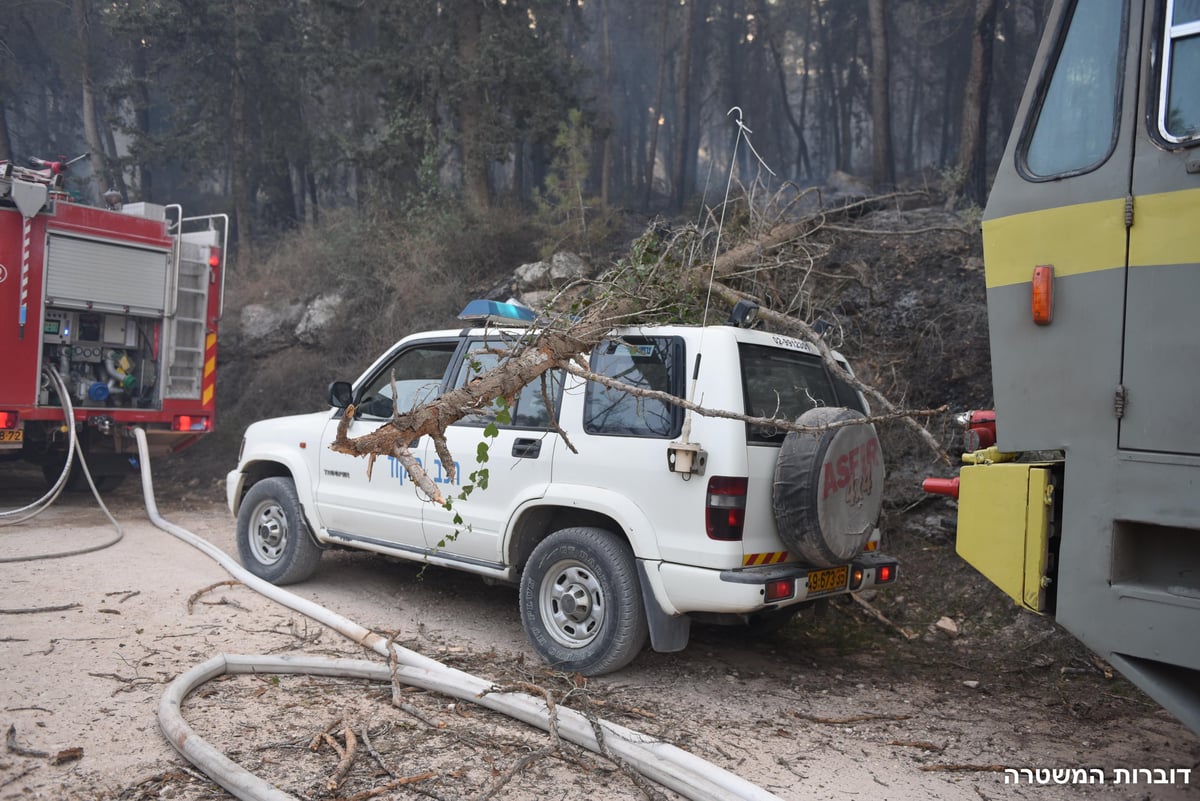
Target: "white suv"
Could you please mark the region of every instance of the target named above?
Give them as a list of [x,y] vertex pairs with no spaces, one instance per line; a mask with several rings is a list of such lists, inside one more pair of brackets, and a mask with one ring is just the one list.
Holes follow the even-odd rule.
[[426,436],[410,448],[448,499],[472,487],[448,509],[429,500],[393,457],[377,461],[368,480],[367,462],[329,449],[347,405],[357,410],[348,436],[367,434],[389,421],[394,407],[405,411],[473,378],[529,333],[527,329],[491,327],[510,305],[483,303],[484,327],[413,334],[396,343],[354,382],[330,385],[330,410],[257,422],[247,429],[237,467],[228,474],[227,489],[242,564],[264,579],[280,584],[304,580],[315,570],[322,550],[332,546],[367,550],[471,572],[518,585],[521,618],[535,650],[556,668],[595,676],[627,665],[648,641],[658,652],[684,649],[692,621],[753,624],[768,631],[813,601],[897,580],[897,562],[877,551],[884,470],[878,439],[861,395],[826,368],[812,344],[736,326],[661,326],[616,330],[590,356],[591,370],[634,386],[688,398],[706,408],[821,427],[817,433],[786,433],[768,423],[700,416],[672,404],[559,373],[525,388],[499,417],[472,416],[446,428],[446,438],[455,461],[453,478]]

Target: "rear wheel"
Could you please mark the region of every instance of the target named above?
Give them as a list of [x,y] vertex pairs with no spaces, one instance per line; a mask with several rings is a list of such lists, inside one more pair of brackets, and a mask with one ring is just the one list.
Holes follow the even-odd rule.
[[[89,466],[94,484],[98,492],[107,492],[117,489],[125,480],[128,473],[98,473],[89,460]],[[90,492],[90,487],[76,455],[64,488],[70,492]],[[43,464],[41,468],[44,479],[48,487],[52,487],[58,480],[65,467],[65,455],[50,462]]]
[[302,581],[311,575],[319,562],[321,551],[311,536],[304,518],[294,483],[290,478],[272,477],[260,481],[251,487],[242,502],[237,521],[237,542],[240,561],[251,573],[274,584],[281,585]]
[[535,548],[523,572],[520,585],[520,608],[523,623],[532,645],[545,660],[557,669],[589,675],[598,675],[618,670],[633,660],[647,642],[648,628],[632,551],[626,541],[603,529],[580,527],[561,530],[549,536]]

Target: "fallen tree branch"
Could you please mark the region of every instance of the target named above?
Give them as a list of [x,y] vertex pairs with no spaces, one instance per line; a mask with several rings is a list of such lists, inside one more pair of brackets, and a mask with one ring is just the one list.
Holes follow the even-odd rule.
[[813,433],[866,423],[886,422],[909,417],[929,417],[944,413],[948,407],[920,410],[898,410],[892,414],[868,416],[864,419],[853,419],[820,426],[804,426],[783,418],[755,416],[726,410],[708,408],[666,392],[631,386],[620,381],[581,367],[575,363],[565,365],[564,370],[574,375],[635,396],[669,403],[702,416],[740,421],[753,425],[772,427],[779,430],[803,433]]
[[[944,464],[952,464],[952,460],[941,444],[926,428],[918,423],[911,414],[900,410],[878,391],[847,372],[837,361],[827,343],[810,325],[796,318],[780,314],[760,307],[759,316],[799,334],[816,346],[827,366],[849,384],[860,391],[886,411],[889,418],[898,419],[917,434]],[[731,304],[744,299],[745,295],[721,284],[714,284],[713,291]]]

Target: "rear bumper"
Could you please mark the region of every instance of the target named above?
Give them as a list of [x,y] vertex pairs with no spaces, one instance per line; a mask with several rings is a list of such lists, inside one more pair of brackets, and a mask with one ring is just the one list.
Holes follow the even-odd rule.
[[[845,566],[847,579],[841,587],[810,592],[810,577],[826,579],[829,575],[826,569],[786,564],[721,571],[663,562],[656,565],[661,587],[674,614],[694,612],[749,614],[768,608],[781,608],[817,598],[826,598],[874,587],[895,584],[898,574],[898,561],[882,553],[861,554]],[[791,597],[770,601],[766,600],[766,584],[779,581],[790,582],[794,588]],[[891,573],[886,582],[882,580],[881,573]],[[856,583],[855,576],[862,576]]]

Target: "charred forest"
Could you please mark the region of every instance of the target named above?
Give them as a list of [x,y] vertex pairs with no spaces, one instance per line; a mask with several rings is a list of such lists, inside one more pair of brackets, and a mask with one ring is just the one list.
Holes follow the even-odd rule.
[[[0,25],[0,159],[91,155],[70,186],[86,198],[115,188],[127,201],[180,202],[233,213],[242,250],[298,227],[320,224],[323,213],[348,208],[377,215],[438,209],[482,216],[499,209],[588,218],[609,209],[674,215],[709,200],[731,168],[750,174],[768,165],[777,184],[815,185],[834,175],[854,175],[879,192],[901,185],[936,183],[982,206],[989,174],[1001,152],[1045,19],[1046,0],[692,0],[642,3],[631,0],[547,0],[309,2],[29,0],[7,4]],[[735,154],[732,108],[751,132],[760,162],[745,148]]]

